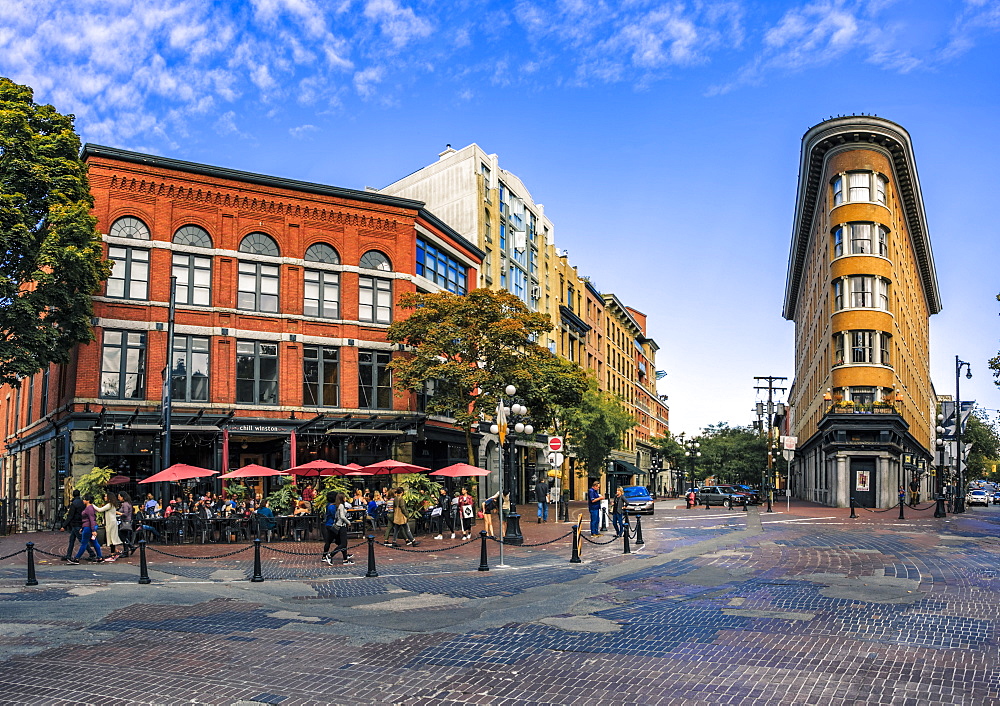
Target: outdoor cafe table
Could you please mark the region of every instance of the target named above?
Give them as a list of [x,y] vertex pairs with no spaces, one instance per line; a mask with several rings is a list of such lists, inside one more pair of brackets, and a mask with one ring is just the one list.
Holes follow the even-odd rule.
[[303,539],[307,539],[313,532],[317,523],[318,516],[313,514],[304,514],[302,515],[280,515],[275,517],[277,525],[277,533],[280,539],[296,539],[296,532],[302,532]]

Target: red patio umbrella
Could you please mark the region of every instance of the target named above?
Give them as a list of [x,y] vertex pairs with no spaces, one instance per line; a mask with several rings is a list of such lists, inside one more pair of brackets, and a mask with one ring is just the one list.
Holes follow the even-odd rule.
[[169,467],[139,482],[141,484],[161,482],[171,482],[215,475],[217,471],[189,465],[185,464],[174,464]]
[[283,471],[266,467],[256,464],[250,464],[248,465],[219,476],[220,479],[242,478],[251,477],[267,477],[281,475],[286,473]]
[[120,475],[121,474],[112,476],[107,482],[106,485],[122,485],[131,482],[131,480],[128,476]]
[[464,463],[457,463],[450,466],[432,472],[428,475],[434,476],[451,477],[488,476],[490,471]]
[[335,475],[341,475],[348,470],[347,467],[333,462],[319,459],[287,469],[284,473],[304,477],[313,477]]
[[375,475],[407,474],[430,470],[429,468],[419,466],[390,459],[382,461],[363,467],[363,470],[368,471]]

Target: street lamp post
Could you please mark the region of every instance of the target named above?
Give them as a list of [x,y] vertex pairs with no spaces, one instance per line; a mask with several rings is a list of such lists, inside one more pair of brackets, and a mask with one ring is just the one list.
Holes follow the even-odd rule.
[[969,363],[961,360],[956,354],[955,360],[956,364],[955,378],[956,382],[955,407],[955,416],[956,422],[955,426],[956,454],[955,461],[957,485],[954,510],[956,514],[965,512],[965,505],[966,483],[963,460],[963,447],[962,442],[963,424],[962,405],[960,391],[960,380],[962,368],[966,367],[966,375],[967,379],[972,379],[971,367]]
[[[512,414],[518,417],[524,417],[528,411],[526,407],[514,401],[516,387],[508,384],[499,398],[496,414],[496,422],[490,426],[491,433],[498,435],[500,442],[498,446],[499,472],[499,496],[497,504],[501,529],[505,529],[503,505],[504,488],[507,484],[509,494],[513,482],[512,478],[505,478],[507,471],[504,462],[504,448],[509,430],[508,419]],[[501,531],[499,557],[499,567],[505,568],[504,559],[504,546],[507,540],[508,531],[517,530],[513,534],[515,538],[521,536],[519,527],[507,525],[507,531]],[[514,431],[519,434],[524,433],[530,435],[534,433],[533,426],[518,420],[514,425]],[[508,518],[508,522],[516,522],[512,505]],[[508,454],[509,460],[514,456],[512,452]]]
[[934,515],[935,518],[941,518],[946,516],[944,486],[945,481],[944,476],[945,467],[944,462],[944,439],[942,438],[945,430],[940,424],[943,419],[943,414],[938,413],[938,420],[939,424],[936,428],[937,435],[936,444],[939,456],[936,460],[939,461],[934,485],[936,505]]
[[695,468],[696,458],[702,455],[699,449],[701,444],[694,439],[691,439],[686,441],[682,442],[685,448],[685,457],[689,459],[690,481],[690,487],[693,488],[696,486],[695,475]]

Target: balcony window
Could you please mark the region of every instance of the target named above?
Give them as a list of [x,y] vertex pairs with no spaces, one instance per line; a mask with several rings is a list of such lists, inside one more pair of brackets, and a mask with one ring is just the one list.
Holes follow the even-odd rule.
[[209,402],[209,337],[175,335],[171,367],[171,396],[173,400],[191,402]]
[[366,409],[392,409],[392,391],[391,372],[388,366],[392,356],[389,352],[377,351],[359,351],[358,371],[359,375],[359,408]]
[[336,407],[339,403],[339,352],[337,348],[321,346],[303,346],[303,404],[307,406],[321,406]]
[[142,399],[144,395],[146,333],[140,332],[105,330],[102,352],[101,383],[101,397],[116,399]]
[[144,300],[148,298],[149,258],[149,250],[143,248],[108,246],[108,258],[112,266],[112,272],[107,282],[107,297]]
[[237,403],[275,405],[278,401],[278,343],[238,340],[237,345],[236,374],[236,399]]

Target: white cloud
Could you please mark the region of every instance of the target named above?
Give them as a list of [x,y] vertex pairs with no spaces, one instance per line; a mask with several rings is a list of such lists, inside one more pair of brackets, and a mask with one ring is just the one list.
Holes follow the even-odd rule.
[[309,124],[305,124],[289,129],[289,134],[294,138],[299,139],[303,139],[309,136],[310,134],[319,130],[316,126]]
[[365,17],[377,23],[382,31],[390,40],[395,48],[399,49],[407,45],[413,40],[429,36],[432,30],[432,24],[424,18],[420,17],[409,7],[401,7],[393,0],[367,0],[364,11]]
[[355,88],[358,94],[364,98],[368,98],[373,96],[377,85],[381,83],[384,73],[383,67],[377,66],[368,68],[355,74],[353,79]]

